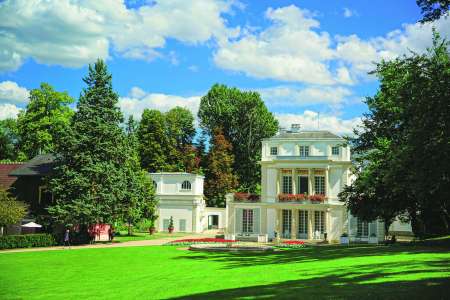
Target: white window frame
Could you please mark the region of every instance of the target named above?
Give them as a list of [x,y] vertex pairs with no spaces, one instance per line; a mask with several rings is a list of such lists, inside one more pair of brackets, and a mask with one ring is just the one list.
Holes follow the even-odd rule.
[[245,233],[253,233],[254,231],[254,213],[253,209],[242,209],[242,232]]
[[[331,153],[333,156],[337,156],[340,155],[340,147],[338,146],[332,146],[331,149]],[[335,150],[337,150],[336,154],[335,152],[334,149]]]
[[317,232],[317,230],[320,234],[324,234],[326,232],[326,228],[325,217],[326,219],[325,212],[323,211],[314,211],[314,231]]
[[184,191],[191,191],[192,189],[192,185],[190,181],[186,180],[182,182],[181,186],[181,190]]
[[[271,146],[270,149],[270,154],[271,156],[275,156],[278,155],[278,147],[276,146]],[[274,150],[276,151],[271,151]]]
[[299,153],[300,157],[309,157],[309,155],[310,147],[307,145],[300,145],[299,148]]
[[293,179],[291,174],[283,174],[282,177],[282,193],[285,194],[292,194],[293,190],[293,186],[292,181]]
[[367,238],[369,235],[369,222],[367,222],[363,221],[358,218],[357,219],[357,236],[364,237],[362,238]]
[[323,175],[315,175],[314,178],[314,193],[317,194],[325,195],[326,193],[326,187],[325,176]]

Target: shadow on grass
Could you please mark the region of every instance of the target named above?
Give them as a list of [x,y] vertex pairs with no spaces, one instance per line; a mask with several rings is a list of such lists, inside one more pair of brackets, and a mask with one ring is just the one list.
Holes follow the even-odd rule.
[[[179,259],[208,260],[222,263],[225,269],[275,264],[292,264],[292,268],[288,271],[298,275],[299,280],[291,280],[275,283],[276,278],[267,277],[267,285],[250,286],[207,292],[172,299],[227,299],[262,298],[295,299],[321,299],[325,298],[340,299],[439,299],[450,299],[450,260],[438,254],[448,253],[448,249],[426,247],[414,245],[396,245],[394,246],[367,246],[345,247],[339,246],[317,247],[268,253],[220,253],[188,254],[177,258]],[[399,261],[387,258],[386,262],[380,257],[392,256],[399,256]],[[424,256],[409,258],[408,255],[425,254]],[[345,257],[344,261],[334,261]],[[365,261],[365,257],[373,258]]]
[[[335,276],[321,277],[323,278],[304,280],[293,280],[275,284],[263,285],[231,289],[221,290],[174,298],[170,299],[264,299],[269,299],[273,298],[282,299],[388,299],[448,299],[448,292],[450,287],[449,280],[440,278],[424,280],[410,281],[402,281],[375,283],[357,284],[354,280]],[[369,279],[375,275],[370,276],[366,276],[365,279]]]
[[277,264],[286,264],[296,262],[306,262],[334,260],[336,259],[354,257],[383,256],[404,253],[440,253],[449,251],[444,249],[409,245],[381,246],[362,245],[358,246],[315,246],[302,249],[288,250],[284,250],[272,252],[210,252],[182,255],[175,259],[206,260],[211,260],[219,262],[225,262],[225,268],[232,268],[258,265]]

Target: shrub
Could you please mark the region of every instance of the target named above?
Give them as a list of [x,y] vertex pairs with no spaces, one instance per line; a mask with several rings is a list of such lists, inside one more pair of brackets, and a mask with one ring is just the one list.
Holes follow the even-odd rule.
[[46,247],[56,245],[55,238],[50,234],[35,234],[13,235],[8,235],[0,237],[0,249],[28,248],[35,247]]

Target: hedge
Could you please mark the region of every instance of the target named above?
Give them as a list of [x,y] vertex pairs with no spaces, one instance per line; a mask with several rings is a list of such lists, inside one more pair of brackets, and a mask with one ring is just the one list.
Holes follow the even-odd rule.
[[46,247],[56,245],[55,238],[50,234],[26,234],[22,235],[8,235],[0,237],[0,249],[26,248],[37,247]]

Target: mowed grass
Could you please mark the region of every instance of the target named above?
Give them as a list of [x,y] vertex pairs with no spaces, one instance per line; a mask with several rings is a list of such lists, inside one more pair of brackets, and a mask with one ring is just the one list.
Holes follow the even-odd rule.
[[151,240],[164,238],[168,238],[181,237],[188,235],[187,233],[181,233],[175,232],[170,234],[166,232],[157,232],[151,235],[147,232],[133,232],[132,236],[127,235],[127,232],[121,230],[120,235],[116,235],[114,238],[114,242],[126,242],[130,241]]
[[214,253],[192,252],[173,246],[130,247],[68,250],[38,252],[0,253],[0,299],[194,299],[290,298],[303,299],[331,298],[336,299],[348,298],[361,299],[381,298],[400,299],[439,299],[448,298],[450,294],[450,254],[448,249],[418,245],[402,246],[364,246],[350,247],[336,246],[316,247],[267,253]]

